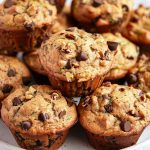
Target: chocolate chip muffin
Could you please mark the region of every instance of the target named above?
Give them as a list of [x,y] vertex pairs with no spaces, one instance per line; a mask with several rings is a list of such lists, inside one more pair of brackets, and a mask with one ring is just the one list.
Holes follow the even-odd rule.
[[16,58],[8,56],[0,55],[0,101],[2,101],[12,90],[21,85],[27,85],[30,81],[31,76],[29,71],[25,65],[20,61]]
[[44,75],[46,75],[46,71],[45,73],[43,66],[42,67],[41,63],[39,59],[39,56],[37,51],[33,51],[24,55],[24,60],[27,65],[27,67],[28,65],[30,69],[37,73]]
[[123,37],[118,33],[114,34],[110,33],[106,33],[104,34],[103,35],[104,39],[109,42],[110,41],[115,41],[111,44],[118,44],[117,54],[116,55],[113,63],[112,68],[106,77],[106,80],[116,80],[125,77],[129,70],[133,68],[136,64],[138,58],[139,52],[139,48],[135,45]]
[[64,142],[68,133],[70,128],[76,123],[77,119],[76,106],[69,100],[67,101],[61,94],[59,91],[52,90],[49,86],[43,85],[44,86],[37,85],[28,87],[21,88],[21,87],[17,89],[10,95],[4,100],[2,107],[2,118],[11,131],[19,145],[23,148],[30,150],[35,150],[39,149],[46,150],[54,150],[59,148]]
[[112,45],[106,42],[103,37],[99,34],[91,34],[79,29],[75,28],[69,28],[67,29],[52,35],[49,40],[45,41],[42,45],[40,50],[38,51],[39,53],[41,63],[48,76],[53,88],[58,89],[65,95],[69,96],[76,96],[87,95],[93,92],[96,88],[100,86],[105,76],[109,71],[112,64],[115,53],[118,45]]
[[138,63],[135,68],[133,68],[130,72],[130,73],[126,78],[126,80],[127,84],[133,86],[142,90],[145,92],[150,93],[150,56],[145,55],[143,54],[140,58]]
[[150,7],[145,7],[142,5],[140,5],[138,9],[137,9],[132,13],[131,18],[127,26],[126,27],[123,31],[123,35],[126,37],[130,40],[136,43],[136,44],[143,45],[150,45]]
[[82,99],[79,106],[79,116],[80,122],[87,134],[90,144],[95,148],[99,150],[114,150],[124,148],[132,145],[136,143],[141,134],[144,129],[150,122],[150,98],[146,97],[141,90],[135,89],[132,87],[118,85],[109,83],[105,83],[102,87],[98,88],[93,94]]
[[120,31],[127,23],[130,18],[130,12],[132,9],[133,5],[133,1],[131,0],[73,0],[72,5],[72,14],[75,19],[76,20],[80,23],[81,27],[83,27],[87,30],[91,32],[104,32],[111,31],[115,32],[116,31]]
[[33,50],[41,46],[41,42],[46,38],[44,37],[48,34],[51,27],[55,19],[57,11],[55,5],[53,5],[46,0],[16,0],[5,0],[4,3],[0,5],[0,50],[15,51],[28,51]]

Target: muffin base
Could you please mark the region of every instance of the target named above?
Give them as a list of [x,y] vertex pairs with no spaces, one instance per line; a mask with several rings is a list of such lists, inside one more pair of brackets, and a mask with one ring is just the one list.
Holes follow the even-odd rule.
[[51,84],[53,88],[61,91],[63,95],[67,96],[68,97],[76,97],[85,96],[90,94],[96,90],[102,83],[105,77],[105,74],[103,77],[99,76],[95,77],[94,79],[83,82],[79,82],[75,81],[73,82],[69,82],[63,81],[53,76],[49,76],[49,79]]
[[19,145],[23,148],[30,150],[57,150],[64,142],[65,141],[68,134],[69,130],[64,131],[60,133],[54,134],[52,134],[48,135],[50,134],[36,136],[28,135],[19,133],[12,130],[11,131],[15,138],[18,144]]
[[142,129],[139,133],[130,135],[128,136],[104,136],[93,134],[87,131],[86,132],[88,139],[89,142],[91,146],[93,146],[95,149],[100,150],[111,150],[109,149],[113,150],[125,148],[133,145],[136,144],[143,131]]

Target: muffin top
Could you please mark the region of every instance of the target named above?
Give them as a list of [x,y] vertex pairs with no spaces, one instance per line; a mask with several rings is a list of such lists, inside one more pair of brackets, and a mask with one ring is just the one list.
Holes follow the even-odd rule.
[[44,26],[45,25],[51,25],[56,16],[57,10],[56,11],[56,6],[50,3],[50,1],[46,0],[7,0],[2,4],[0,6],[0,28],[7,30],[16,30],[23,29],[29,31],[35,30],[33,29],[36,28],[40,28]]
[[96,90],[93,95],[85,97],[81,102],[79,106],[80,121],[82,126],[87,130],[92,133],[97,134],[101,134],[105,136],[114,136],[125,135],[123,136],[129,135],[135,133],[139,133],[143,128],[149,124],[150,120],[150,98],[146,97],[141,90],[135,89],[132,87],[118,85],[109,83],[105,83],[104,85]]
[[115,57],[112,67],[111,71],[109,73],[106,78],[108,80],[113,80],[118,79],[123,77],[127,74],[128,70],[135,66],[139,53],[139,48],[135,45],[129,41],[125,38],[121,36],[122,35],[118,33],[114,34],[108,33],[103,34],[103,36],[106,41],[114,41],[119,43]]
[[31,135],[51,134],[60,132],[69,129],[77,120],[76,106],[70,101],[68,99],[68,101],[63,97],[59,91],[55,91],[51,89],[51,87],[44,85],[35,85],[33,86],[27,87],[21,88],[21,87],[17,89],[3,101],[2,109],[1,114],[4,121],[9,127],[9,128],[13,129],[18,132],[25,133]]
[[79,29],[75,28],[69,28],[65,30],[57,33],[50,37],[51,38],[43,43],[39,52],[40,59],[41,63],[46,71],[48,75],[50,75],[49,74],[58,78],[64,81],[71,82],[75,80],[79,82],[86,81],[90,79],[93,79],[94,77],[106,74],[109,70],[111,66],[118,44],[110,42],[106,43],[106,42],[103,37],[99,34],[91,34]]
[[138,9],[137,9],[132,13],[132,17],[131,17],[130,21],[126,27],[123,31],[123,34],[129,39],[134,42],[138,44],[150,45],[150,7],[145,7],[142,5],[140,5]]
[[30,73],[26,66],[20,61],[16,58],[11,57],[2,55],[0,55],[0,100],[2,100],[15,88],[19,86],[24,84],[25,85],[29,83],[30,81]]
[[150,56],[146,55],[143,54],[140,58],[138,64],[131,70],[131,74],[127,76],[127,79],[126,80],[128,84],[140,89],[144,91],[144,92],[148,92],[150,95]]
[[73,0],[72,7],[72,11],[73,15],[79,22],[86,23],[95,23],[96,26],[104,26],[106,25],[118,23],[118,22],[123,21],[124,15],[132,9],[133,5],[133,1],[131,0]]

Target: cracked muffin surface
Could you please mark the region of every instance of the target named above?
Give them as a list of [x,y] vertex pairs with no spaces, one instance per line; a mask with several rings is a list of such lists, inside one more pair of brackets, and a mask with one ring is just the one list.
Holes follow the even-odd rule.
[[25,85],[29,83],[30,81],[31,76],[29,71],[25,65],[19,60],[17,58],[6,56],[0,55],[0,100],[3,100],[6,96],[10,94],[10,92],[14,90],[16,88],[21,85]]
[[138,8],[132,13],[131,18],[127,26],[126,27],[123,31],[123,35],[129,39],[130,40],[136,43],[136,44],[143,45],[150,45],[150,7],[146,7],[142,5],[140,5],[139,8]]
[[116,54],[110,71],[106,77],[106,80],[114,80],[119,79],[125,76],[128,72],[131,69],[135,66],[139,55],[139,49],[136,45],[129,41],[125,38],[121,36],[122,35],[118,33],[114,34],[110,33],[106,33],[102,35],[106,41],[113,41],[118,43],[119,44],[117,49],[117,53]]
[[81,124],[87,131],[97,135],[98,134],[104,136],[125,136],[138,133],[149,124],[150,120],[150,100],[141,90],[135,89],[132,87],[124,86],[108,83],[104,83],[102,87],[98,88],[91,96],[88,96],[83,99],[82,100],[79,106],[79,111],[80,117],[79,117]]
[[117,26],[118,30],[125,21],[128,20],[129,11],[130,12],[133,6],[133,1],[129,0],[98,0],[73,0],[72,7],[72,14],[75,19],[80,23],[85,25],[84,27],[86,27],[88,24],[90,29],[91,26],[91,32],[92,30],[94,31],[96,30],[102,32],[113,30],[115,30],[116,26]]
[[2,117],[7,126],[11,129],[21,133],[25,133],[32,136],[34,135],[53,134],[69,129],[77,120],[77,117],[75,105],[70,101],[68,101],[63,97],[59,91],[52,90],[49,86],[44,86],[46,85],[40,86],[36,85],[34,86],[27,87],[21,88],[21,87],[17,89],[10,95],[4,100],[2,108]]
[[111,47],[104,39],[101,35],[97,34],[91,34],[79,29],[75,28],[69,28],[65,30],[55,34],[50,37],[50,39],[44,42],[39,52],[40,60],[43,67],[47,73],[48,75],[52,75],[64,81],[71,82],[77,80],[77,82],[87,81],[88,80],[92,79],[97,76],[102,76],[106,74],[109,70],[110,68],[118,45],[116,44]]

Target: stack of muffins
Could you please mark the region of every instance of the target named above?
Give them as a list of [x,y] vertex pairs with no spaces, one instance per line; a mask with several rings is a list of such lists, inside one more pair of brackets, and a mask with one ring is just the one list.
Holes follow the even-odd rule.
[[[142,6],[133,11],[133,0],[73,0],[71,7],[63,8],[66,0],[5,0],[0,6],[0,99],[1,116],[3,121],[7,125],[14,136],[18,144],[23,148],[30,150],[56,150],[64,143],[71,127],[75,125],[78,120],[85,131],[89,142],[96,150],[115,150],[135,145],[143,131],[150,123],[150,56],[148,50],[150,46],[150,8]],[[73,97],[82,97],[77,107],[73,100]],[[34,80],[38,77],[43,79],[40,85]],[[22,61],[18,60],[18,55],[23,57]],[[49,81],[45,80],[46,76]]]

